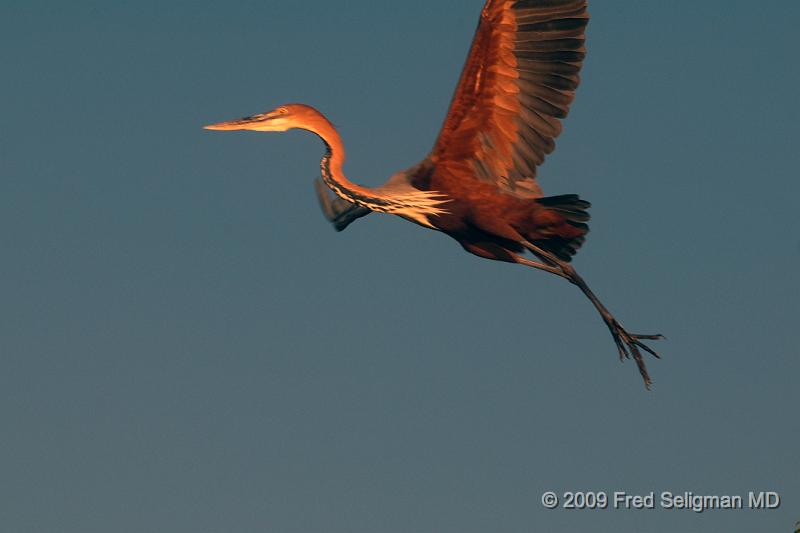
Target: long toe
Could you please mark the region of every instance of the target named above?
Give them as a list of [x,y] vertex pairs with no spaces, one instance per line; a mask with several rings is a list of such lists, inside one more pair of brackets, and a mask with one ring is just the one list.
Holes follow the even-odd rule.
[[628,358],[633,358],[636,363],[645,385],[648,390],[651,388],[652,382],[644,359],[641,352],[644,351],[656,358],[660,359],[660,356],[651,348],[642,341],[645,340],[661,340],[665,337],[659,334],[655,335],[633,334],[628,333],[616,320],[612,320],[608,325],[620,353],[621,359]]
[[659,334],[652,335],[638,334],[630,334],[631,337],[636,339],[643,340],[664,340],[667,338],[663,335]]

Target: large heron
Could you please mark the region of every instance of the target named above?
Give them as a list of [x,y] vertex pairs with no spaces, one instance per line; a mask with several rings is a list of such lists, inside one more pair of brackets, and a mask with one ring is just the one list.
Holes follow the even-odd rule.
[[[537,168],[552,151],[579,83],[579,73],[585,53],[584,34],[589,17],[585,0],[487,0],[465,65],[442,129],[430,154],[418,164],[394,175],[382,186],[370,189],[347,180],[342,169],[346,157],[342,140],[332,124],[318,110],[303,104],[286,104],[265,113],[206,126],[210,130],[248,130],[272,132],[302,129],[320,136],[327,150],[321,161],[322,180],[316,180],[317,192],[324,214],[339,232],[355,220],[372,212],[392,214],[451,236],[469,252],[484,258],[528,266],[560,276],[580,288],[598,310],[616,344],[621,359],[634,357],[646,387],[652,385],[641,351],[659,356],[642,341],[663,339],[662,335],[629,334],[594,294],[569,261],[586,239],[589,203],[572,194],[544,197],[536,178]],[[523,256],[526,251],[533,255],[536,260]]]

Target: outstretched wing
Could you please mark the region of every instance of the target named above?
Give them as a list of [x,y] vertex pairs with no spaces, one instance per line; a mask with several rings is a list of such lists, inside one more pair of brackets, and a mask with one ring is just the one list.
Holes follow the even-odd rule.
[[561,132],[561,120],[566,116],[579,82],[579,71],[585,54],[584,33],[588,20],[586,0],[487,0],[462,74],[442,130],[430,156],[431,161],[453,176],[471,176],[496,184],[501,190],[526,198],[543,196],[535,178],[537,168],[555,148],[554,140]]

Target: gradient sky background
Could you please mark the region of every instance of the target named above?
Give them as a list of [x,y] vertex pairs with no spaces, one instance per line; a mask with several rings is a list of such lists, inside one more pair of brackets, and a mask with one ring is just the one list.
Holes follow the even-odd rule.
[[[312,191],[323,146],[311,134],[212,133],[200,127],[299,100],[319,107],[341,129],[350,157],[346,170],[353,181],[374,185],[425,156],[439,130],[477,20],[482,0],[162,2],[48,2],[3,0],[0,4],[2,126],[0,130],[0,518],[4,532],[381,532],[385,533],[791,531],[800,514],[800,419],[798,415],[800,256],[798,114],[797,1],[668,2],[651,0],[593,2],[584,80],[556,152],[540,172],[546,194],[579,193],[594,203],[592,233],[575,264],[599,295],[632,331],[664,332],[663,361],[650,363],[656,389],[646,393],[633,363],[620,364],[607,330],[579,291],[551,275],[468,256],[449,238],[388,216],[370,216],[337,235],[321,217]],[[773,512],[546,511],[539,502],[544,490],[665,491],[731,495],[771,489],[783,495],[783,507]]]

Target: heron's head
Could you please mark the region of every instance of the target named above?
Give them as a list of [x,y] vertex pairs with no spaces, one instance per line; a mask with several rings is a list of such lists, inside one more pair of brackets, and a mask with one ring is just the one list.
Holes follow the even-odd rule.
[[306,129],[314,131],[322,123],[327,123],[326,119],[315,109],[309,106],[301,104],[286,104],[267,112],[229,121],[208,125],[203,128],[210,130],[224,131],[243,130],[283,132],[295,128]]

